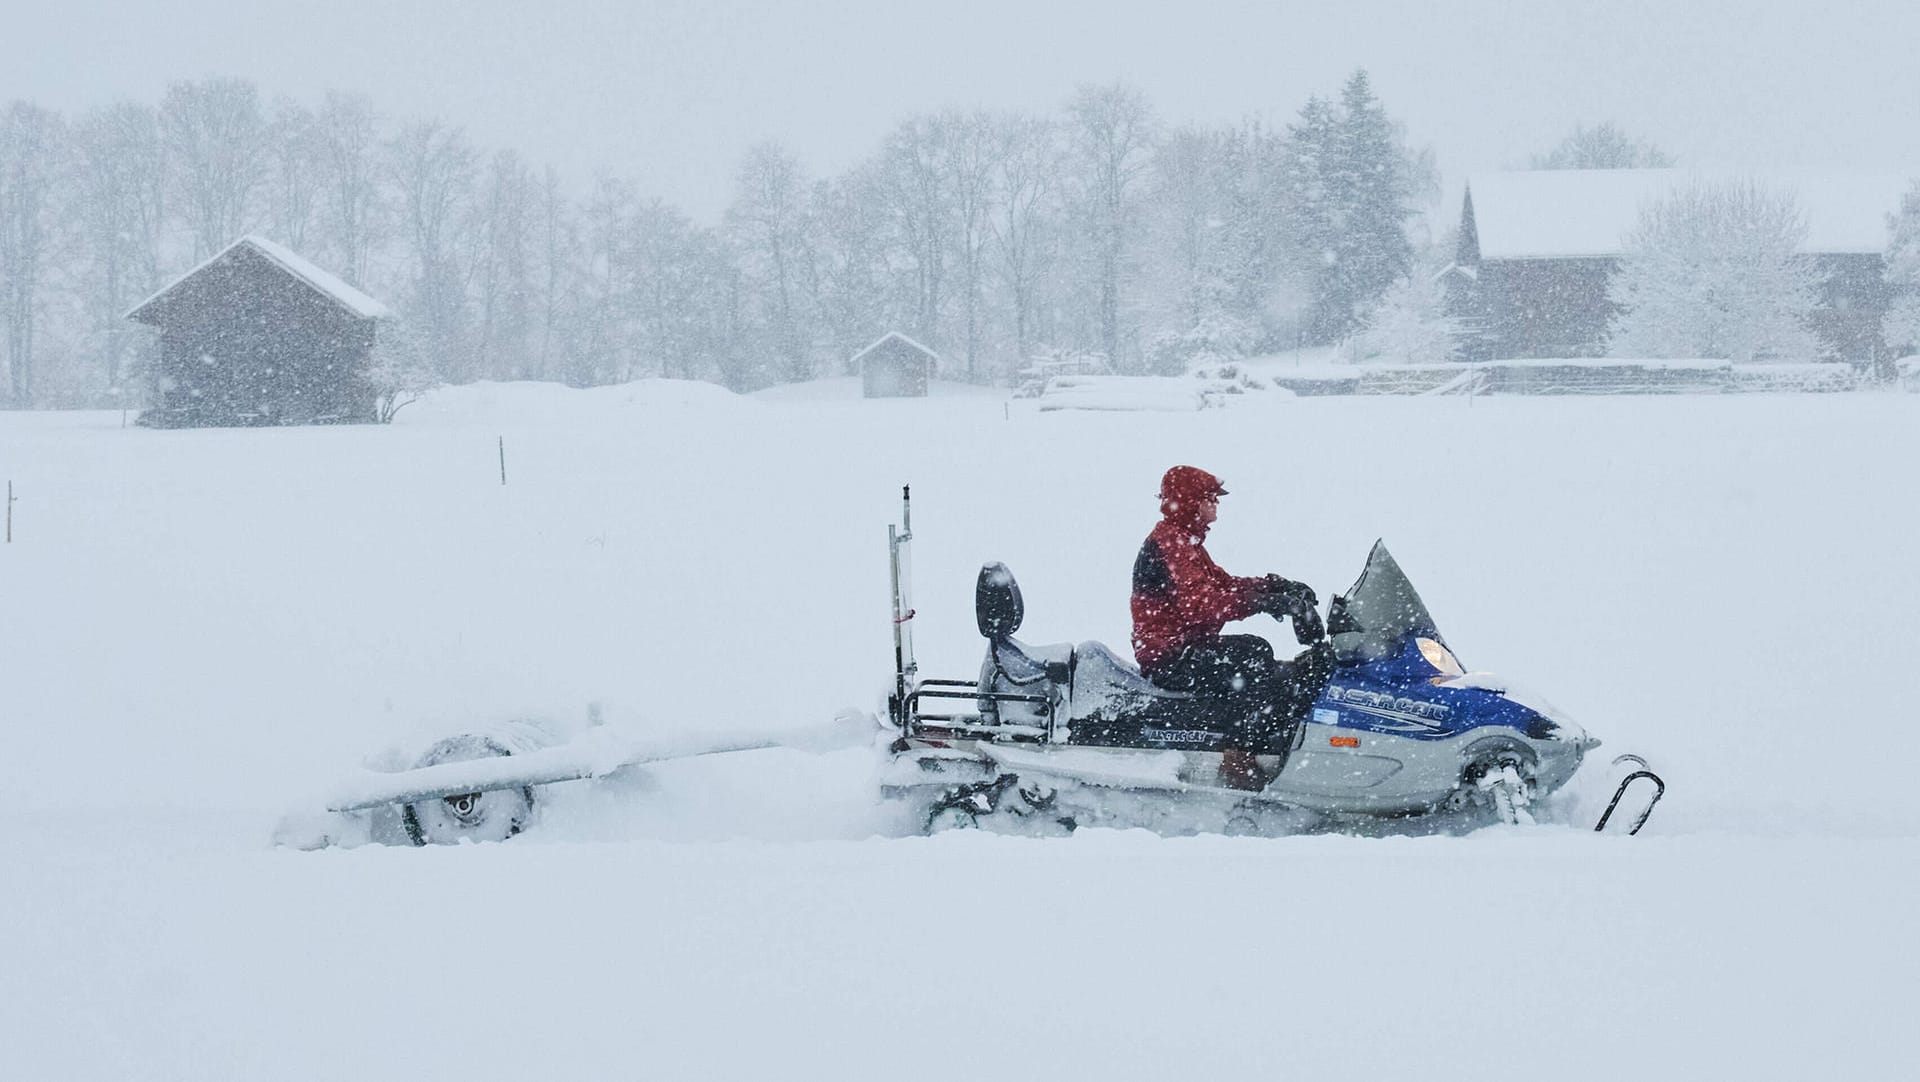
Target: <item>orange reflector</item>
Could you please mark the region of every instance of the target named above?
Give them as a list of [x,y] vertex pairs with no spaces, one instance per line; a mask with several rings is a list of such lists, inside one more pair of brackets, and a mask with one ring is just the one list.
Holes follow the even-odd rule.
[[1350,736],[1334,736],[1329,738],[1330,745],[1336,747],[1352,747],[1357,748],[1360,743],[1359,738]]

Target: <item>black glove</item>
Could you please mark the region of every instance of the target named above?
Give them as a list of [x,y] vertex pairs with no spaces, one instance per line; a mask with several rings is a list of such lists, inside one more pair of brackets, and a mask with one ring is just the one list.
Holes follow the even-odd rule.
[[1297,642],[1302,645],[1308,645],[1319,642],[1325,638],[1324,624],[1316,608],[1309,607],[1293,613],[1293,626]]
[[1312,589],[1304,583],[1286,579],[1278,575],[1270,574],[1266,576],[1268,611],[1277,616],[1296,616],[1302,612],[1313,612],[1317,607],[1317,597]]

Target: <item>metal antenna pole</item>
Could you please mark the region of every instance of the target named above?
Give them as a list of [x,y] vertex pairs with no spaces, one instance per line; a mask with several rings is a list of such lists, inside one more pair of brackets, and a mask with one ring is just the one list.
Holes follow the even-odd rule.
[[902,522],[899,528],[889,525],[889,534],[893,635],[896,666],[896,686],[893,702],[896,723],[905,728],[909,684],[917,668],[912,656],[908,623],[913,618],[907,576],[911,572],[905,565],[903,555],[911,539],[910,516],[910,486],[903,486]]
[[900,537],[894,525],[889,525],[889,537],[892,611],[892,633],[896,667],[896,687],[894,701],[896,711],[904,709],[906,690],[905,666],[903,649],[899,553]]

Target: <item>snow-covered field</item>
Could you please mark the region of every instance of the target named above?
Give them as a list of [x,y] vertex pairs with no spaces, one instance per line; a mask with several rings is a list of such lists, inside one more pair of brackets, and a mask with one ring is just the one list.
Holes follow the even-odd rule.
[[[444,390],[383,428],[157,432],[121,427],[119,414],[0,414],[0,473],[15,482],[14,543],[0,547],[0,794],[0,1077],[28,1079],[925,1078],[1890,1078],[1910,1073],[1909,1021],[1920,1004],[1920,814],[1909,777],[1916,716],[1907,654],[1920,598],[1914,466],[1920,459],[1920,396],[1896,394],[1558,399],[1244,398],[1198,413],[1054,412],[952,387],[925,401],[860,402],[843,381],[742,399],[703,385],[655,382],[583,392],[529,384]],[[1642,837],[1494,829],[1464,838],[1179,838],[1090,830],[1068,839],[879,838],[867,753],[756,752],[661,766],[619,784],[556,786],[533,833],[503,845],[295,852],[266,844],[281,811],[378,752],[515,715],[581,719],[591,701],[667,733],[746,723],[800,727],[879,700],[889,675],[885,529],[913,484],[919,656],[927,675],[973,673],[972,575],[985,559],[1006,560],[1027,594],[1027,641],[1126,640],[1130,561],[1155,516],[1158,473],[1177,461],[1214,469],[1230,487],[1211,548],[1228,569],[1288,573],[1335,593],[1383,535],[1467,665],[1524,680],[1618,750],[1647,753],[1671,789]]]

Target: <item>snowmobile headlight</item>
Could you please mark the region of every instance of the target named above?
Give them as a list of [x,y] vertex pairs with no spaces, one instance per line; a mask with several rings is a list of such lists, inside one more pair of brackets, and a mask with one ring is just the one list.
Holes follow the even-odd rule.
[[1464,671],[1457,659],[1447,647],[1433,639],[1425,637],[1416,637],[1416,643],[1424,659],[1441,673],[1450,676],[1462,676]]

